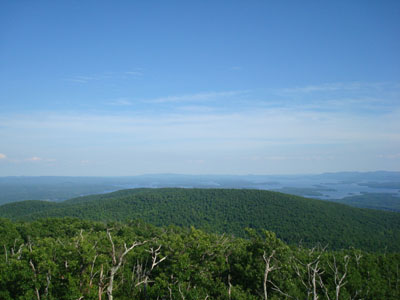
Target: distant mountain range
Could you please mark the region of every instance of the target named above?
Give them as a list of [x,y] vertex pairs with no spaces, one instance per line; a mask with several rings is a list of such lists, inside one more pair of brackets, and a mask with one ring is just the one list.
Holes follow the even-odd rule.
[[168,187],[191,188],[222,188],[271,190],[290,194],[338,202],[359,207],[396,211],[400,211],[400,172],[375,171],[377,172],[346,172],[300,175],[190,175],[168,174],[155,174],[126,177],[65,177],[61,176],[27,177],[0,177],[0,204],[26,200],[42,200],[59,202],[72,198],[85,195],[106,193],[129,188],[161,188]]

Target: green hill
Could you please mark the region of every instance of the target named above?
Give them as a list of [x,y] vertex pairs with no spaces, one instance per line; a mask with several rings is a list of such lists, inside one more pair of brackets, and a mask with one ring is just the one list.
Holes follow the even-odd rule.
[[0,206],[0,213],[2,217],[14,219],[16,218],[21,219],[28,217],[29,219],[29,215],[39,212],[39,213],[49,209],[58,207],[57,203],[47,201],[37,200],[25,200],[27,201],[14,202],[6,204]]
[[[258,230],[265,229],[275,232],[279,238],[291,244],[301,243],[307,246],[313,246],[319,243],[333,249],[339,249],[351,247],[374,251],[400,251],[400,214],[396,213],[356,208],[341,204],[289,195],[275,192],[256,190],[200,189],[172,189],[141,189],[125,190],[107,194],[87,196],[73,199],[57,204],[45,204],[39,201],[7,204],[0,207],[0,216],[18,220],[31,220],[46,217],[71,217],[99,221],[124,221],[132,219],[140,219],[158,226],[175,225],[187,227],[192,225],[210,232],[227,233],[244,237],[244,228],[249,227]],[[26,213],[31,203],[32,213]]]

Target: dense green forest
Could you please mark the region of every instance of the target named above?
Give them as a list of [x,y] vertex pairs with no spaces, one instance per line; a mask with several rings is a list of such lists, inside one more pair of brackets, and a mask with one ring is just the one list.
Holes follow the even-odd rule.
[[145,299],[340,299],[400,299],[400,253],[370,253],[353,249],[329,251],[321,247],[308,248],[289,246],[277,238],[272,232],[264,231],[259,235],[249,228],[245,239],[226,235],[211,234],[194,228],[168,227],[156,227],[139,221],[124,223],[101,223],[76,219],[66,218],[62,219],[42,219],[31,222],[15,222],[0,218],[0,299],[8,300],[23,299]]
[[368,251],[400,251],[400,214],[396,213],[350,207],[345,205],[262,190],[193,189],[172,189],[141,189],[125,190],[107,194],[87,196],[73,199],[60,203],[55,203],[40,201],[26,201],[0,206],[0,216],[16,220],[32,220],[49,217],[74,217],[97,221],[124,221],[139,219],[157,226],[176,225],[186,227],[194,226],[210,233],[226,233],[241,237],[245,236],[244,227],[252,228],[259,232],[265,229],[276,233],[279,238],[291,245],[303,245],[311,248],[318,243],[331,249],[345,249],[352,247]]

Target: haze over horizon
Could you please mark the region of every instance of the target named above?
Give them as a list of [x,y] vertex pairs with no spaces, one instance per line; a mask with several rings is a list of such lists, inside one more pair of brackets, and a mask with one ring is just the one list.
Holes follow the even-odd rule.
[[99,1],[1,1],[0,6],[0,176],[28,175],[105,176],[122,176],[166,173],[189,174],[304,174],[345,171],[400,170],[400,1],[346,1],[340,0],[335,2],[205,1],[198,2],[172,1],[165,2]]

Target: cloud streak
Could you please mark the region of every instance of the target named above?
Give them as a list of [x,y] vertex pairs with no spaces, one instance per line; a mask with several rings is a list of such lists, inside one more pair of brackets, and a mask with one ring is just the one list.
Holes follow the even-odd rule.
[[[255,91],[223,91],[198,93],[132,101],[133,97],[117,98],[108,102],[106,109],[93,112],[74,111],[70,112],[32,112],[24,114],[0,113],[0,139],[8,146],[1,151],[30,159],[21,159],[18,164],[35,167],[59,165],[61,169],[86,170],[89,165],[91,172],[107,175],[109,170],[126,169],[126,174],[135,169],[136,173],[157,172],[178,172],[196,173],[195,166],[208,173],[250,173],[315,172],[347,170],[361,170],[367,166],[373,169],[394,169],[393,161],[399,159],[397,155],[400,143],[400,104],[383,93],[380,100],[375,95],[365,98],[352,95],[328,97],[321,101],[310,92],[308,101],[292,100],[288,97],[281,101],[266,101],[274,95],[255,95]],[[53,156],[54,160],[44,159]]]
[[103,75],[84,76],[83,76],[79,75],[78,76],[74,76],[66,79],[66,81],[68,81],[78,83],[86,83],[94,81],[98,81],[106,78],[108,78]]
[[400,111],[394,111],[383,116],[356,116],[352,114],[302,111],[287,109],[244,110],[240,112],[227,113],[223,112],[198,112],[196,107],[192,112],[170,113],[154,116],[146,114],[138,114],[134,115],[126,114],[104,115],[82,114],[55,114],[5,117],[0,117],[0,125],[7,124],[9,137],[13,135],[26,138],[38,136],[48,139],[62,140],[61,137],[74,138],[78,141],[79,137],[90,136],[98,138],[102,135],[106,137],[110,135],[120,139],[145,140],[152,140],[158,143],[173,141],[203,140],[209,143],[214,140],[223,141],[233,141],[239,145],[246,141],[250,147],[255,143],[278,143],[287,144],[306,143],[373,142],[388,140],[393,141],[400,140]]
[[240,95],[245,93],[245,91],[227,91],[223,92],[210,92],[190,94],[174,96],[161,97],[159,98],[143,100],[142,101],[146,103],[151,103],[155,104],[160,103],[172,103],[189,102],[193,102],[218,99],[232,97]]
[[396,83],[384,82],[374,82],[370,83],[364,82],[337,82],[333,83],[328,83],[317,85],[310,85],[301,87],[287,88],[281,89],[277,92],[286,93],[304,93],[325,92],[341,91],[370,90],[378,90],[390,87],[396,87]]
[[[200,169],[205,173],[272,173],[315,172],[347,170],[356,170],[365,165],[364,159],[372,169],[381,168],[383,162],[399,159],[394,155],[378,157],[379,153],[395,153],[400,147],[400,111],[396,111],[380,116],[356,116],[352,114],[302,111],[294,109],[252,109],[229,113],[215,111],[207,112],[187,111],[179,113],[171,112],[155,116],[150,114],[69,114],[48,113],[0,117],[0,126],[7,123],[7,128],[1,128],[0,134],[8,145],[19,145],[16,149],[10,148],[9,151],[20,152],[19,156],[30,157],[22,149],[39,154],[26,160],[24,164],[36,162],[31,166],[51,165],[48,160],[40,158],[52,156],[57,160],[51,163],[66,171],[97,175],[128,175],[152,172],[198,173]],[[86,163],[90,157],[90,164]]]
[[136,70],[127,71],[119,72],[105,72],[96,74],[84,75],[76,75],[66,78],[65,81],[84,84],[91,82],[110,80],[115,80],[115,79],[119,80],[131,78],[138,78],[144,75],[140,68]]
[[119,106],[131,106],[133,105],[132,101],[131,101],[127,98],[118,98],[116,99],[115,99],[109,102],[107,102],[108,105]]
[[32,157],[27,159],[29,161],[35,162],[40,161],[42,161],[42,158],[35,156]]
[[125,73],[125,74],[137,77],[141,76],[144,74],[140,71],[127,71],[123,73]]
[[[378,82],[372,83],[354,82],[348,83],[330,83],[319,85],[312,85],[301,87],[281,89],[271,92],[278,96],[278,100],[270,103],[278,106],[294,108],[302,110],[317,111],[323,111],[350,112],[355,115],[368,114],[372,115],[377,114],[384,114],[400,108],[400,87],[398,83],[394,82]],[[267,100],[264,104],[268,104]]]

